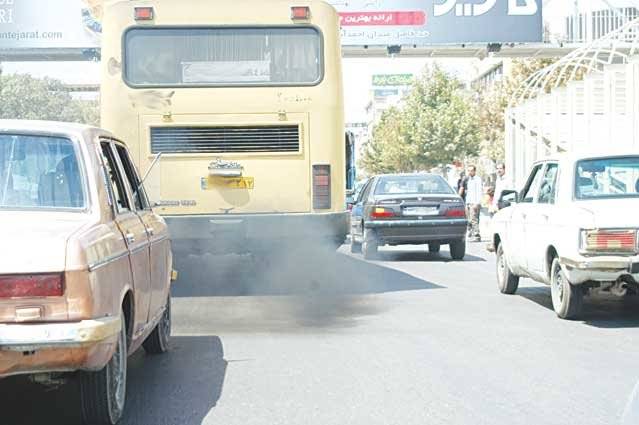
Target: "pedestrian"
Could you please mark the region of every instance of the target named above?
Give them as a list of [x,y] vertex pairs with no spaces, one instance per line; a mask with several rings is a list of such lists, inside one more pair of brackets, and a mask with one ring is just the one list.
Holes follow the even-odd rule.
[[466,172],[462,171],[459,178],[457,182],[457,191],[464,201],[465,203],[466,199],[466,196],[467,182],[466,178],[465,173]]
[[492,214],[496,213],[499,209],[499,201],[505,190],[511,190],[510,184],[507,179],[505,165],[504,163],[498,163],[496,169],[497,167],[497,177],[495,187],[494,199],[493,200],[490,211]]
[[481,241],[481,237],[479,227],[480,214],[483,195],[484,195],[482,179],[476,175],[476,167],[472,165],[468,167],[468,175],[465,180],[465,187],[467,215],[469,220],[469,229],[468,233],[469,239],[476,242]]

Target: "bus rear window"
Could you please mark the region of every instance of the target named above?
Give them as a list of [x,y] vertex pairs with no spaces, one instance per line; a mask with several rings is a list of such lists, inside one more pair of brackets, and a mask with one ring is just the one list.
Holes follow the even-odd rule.
[[134,28],[125,33],[125,79],[129,85],[170,87],[191,86],[242,86],[315,85],[322,79],[321,35],[315,28],[306,27],[274,28]]

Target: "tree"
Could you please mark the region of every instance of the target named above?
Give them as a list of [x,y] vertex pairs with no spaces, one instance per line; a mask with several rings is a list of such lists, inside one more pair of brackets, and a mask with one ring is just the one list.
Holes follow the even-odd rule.
[[391,108],[385,112],[374,129],[372,140],[365,146],[361,166],[371,173],[427,171],[441,164],[447,164],[459,159],[476,155],[479,147],[479,132],[475,103],[464,95],[459,81],[449,75],[436,65],[425,69],[424,73],[414,84],[401,107]]
[[27,75],[13,74],[11,75],[0,75],[0,118],[13,119],[49,120],[84,123],[98,126],[99,122],[98,102],[93,101],[87,102],[73,99],[61,81],[48,78],[40,79]]
[[409,144],[415,147],[417,154],[415,160],[420,170],[428,170],[442,164],[449,164],[456,160],[477,155],[479,150],[479,136],[478,115],[474,102],[463,93],[460,82],[435,65],[426,69],[422,75],[415,83],[411,92],[407,97],[405,106],[406,128]]
[[415,147],[409,144],[405,129],[405,121],[402,111],[395,107],[391,107],[383,113],[378,124],[374,127],[372,140],[365,146],[361,162],[361,166],[369,172],[374,173],[410,172],[416,169],[415,158],[416,156]]
[[482,157],[487,158],[495,162],[504,161],[505,147],[504,135],[505,129],[505,112],[517,89],[534,73],[554,63],[556,59],[518,59],[513,61],[510,74],[506,80],[488,89],[476,89],[476,96],[478,100],[479,122],[481,141],[480,153]]

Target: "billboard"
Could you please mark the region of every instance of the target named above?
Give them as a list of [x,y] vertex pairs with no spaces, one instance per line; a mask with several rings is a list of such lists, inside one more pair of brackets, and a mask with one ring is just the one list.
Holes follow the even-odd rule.
[[339,11],[342,28],[342,44],[346,46],[433,45],[484,43],[502,43],[541,42],[543,38],[542,0],[327,0]]
[[100,42],[101,24],[93,17],[98,3],[94,0],[0,0],[0,50],[27,49],[86,49],[99,48]]

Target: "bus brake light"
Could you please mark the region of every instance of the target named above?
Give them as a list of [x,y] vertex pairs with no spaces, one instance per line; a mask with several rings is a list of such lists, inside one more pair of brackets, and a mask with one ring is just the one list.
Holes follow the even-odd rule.
[[147,20],[153,20],[154,18],[154,11],[153,7],[135,7],[134,12],[134,16],[136,21]]
[[330,165],[326,164],[320,165],[313,165],[313,209],[331,209],[331,180]]
[[306,6],[295,6],[291,8],[291,19],[294,20],[309,20],[310,18],[310,8]]

